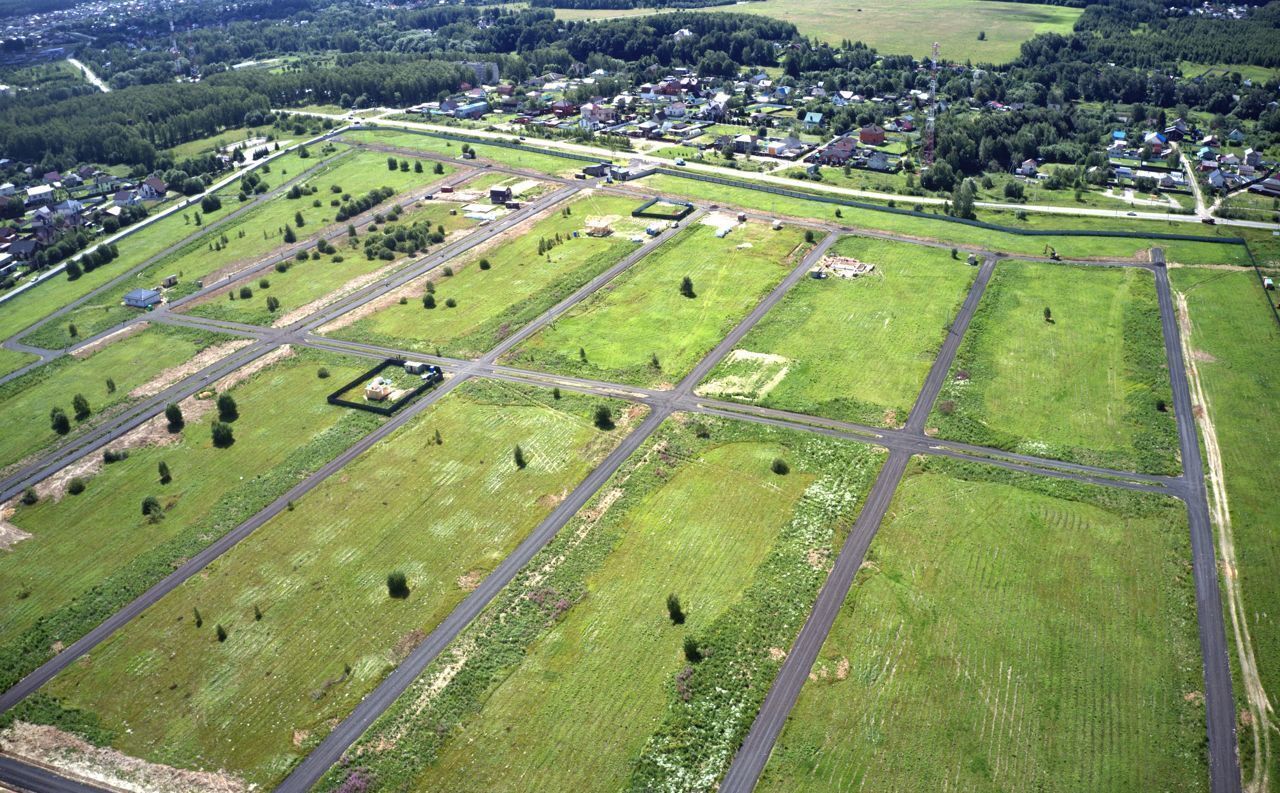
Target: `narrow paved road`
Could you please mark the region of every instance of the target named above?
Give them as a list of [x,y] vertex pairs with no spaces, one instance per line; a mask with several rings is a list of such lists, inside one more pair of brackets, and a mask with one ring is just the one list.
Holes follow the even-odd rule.
[[71,65],[82,72],[86,80],[104,93],[109,92],[113,89],[86,65],[77,59],[69,57],[67,60]]
[[1200,642],[1204,668],[1206,723],[1209,751],[1210,780],[1212,793],[1240,793],[1241,782],[1236,731],[1236,715],[1213,536],[1204,477],[1204,467],[1182,349],[1179,326],[1162,249],[1154,249],[1152,258],[1157,264],[1156,283],[1166,355],[1171,382],[1174,414],[1177,423],[1183,468],[1189,491],[1185,501],[1188,512]]

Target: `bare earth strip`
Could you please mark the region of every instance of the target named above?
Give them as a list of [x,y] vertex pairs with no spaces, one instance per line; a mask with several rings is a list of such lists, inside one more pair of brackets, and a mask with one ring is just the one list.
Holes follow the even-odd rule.
[[1205,449],[1205,457],[1209,471],[1209,507],[1217,532],[1223,587],[1237,650],[1240,673],[1248,704],[1247,716],[1253,720],[1254,763],[1251,772],[1245,771],[1246,790],[1250,793],[1265,793],[1270,790],[1269,774],[1273,709],[1261,681],[1239,581],[1228,496],[1226,491],[1222,456],[1208,398],[1202,387],[1197,362],[1204,357],[1190,347],[1192,325],[1185,294],[1175,292],[1182,345],[1188,371],[1188,382]]
[[134,793],[161,791],[168,793],[244,793],[249,790],[244,782],[227,773],[196,772],[144,761],[124,754],[116,750],[96,747],[80,738],[52,727],[17,721],[0,735],[0,751],[45,766],[52,766],[73,777]]

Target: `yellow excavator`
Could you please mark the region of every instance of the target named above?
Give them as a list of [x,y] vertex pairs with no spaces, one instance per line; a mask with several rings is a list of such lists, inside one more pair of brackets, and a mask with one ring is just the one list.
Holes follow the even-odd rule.
[[1052,260],[1060,260],[1060,257],[1056,250],[1053,246],[1046,244],[1043,253],[1047,255]]

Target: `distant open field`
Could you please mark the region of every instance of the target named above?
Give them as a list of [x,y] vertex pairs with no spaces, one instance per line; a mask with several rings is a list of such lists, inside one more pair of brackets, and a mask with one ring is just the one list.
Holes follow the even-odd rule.
[[[1228,612],[1227,643],[1234,658],[1239,652],[1234,624],[1249,634],[1261,684],[1273,703],[1280,686],[1280,565],[1280,503],[1276,500],[1274,483],[1280,481],[1280,462],[1275,453],[1280,435],[1280,332],[1266,302],[1276,294],[1263,292],[1255,274],[1248,271],[1199,270],[1187,268],[1170,271],[1174,289],[1186,297],[1194,364],[1203,385],[1208,418],[1215,430],[1225,482],[1225,498],[1214,535],[1234,542],[1234,559],[1225,560],[1220,546],[1217,559],[1226,572],[1220,579]],[[1257,714],[1240,726],[1239,742],[1245,781],[1251,781],[1260,758]],[[1242,712],[1249,713],[1237,658],[1234,688]],[[1220,484],[1208,437],[1211,484]],[[1280,767],[1273,747],[1269,764],[1273,780]],[[1211,503],[1221,490],[1211,486]],[[1229,608],[1235,592],[1240,607]]]
[[[800,261],[807,247],[798,229],[773,230],[765,223],[757,221],[738,226],[724,238],[716,237],[716,229],[703,223],[694,224],[509,354],[508,358],[517,364],[545,370],[645,385],[675,382],[691,368]],[[694,296],[689,298],[680,292],[683,277],[691,278]]]
[[[93,712],[121,751],[155,761],[225,772],[268,788],[399,661],[485,576],[622,437],[639,410],[621,416],[622,404],[567,394],[557,401],[545,390],[500,383],[468,383],[374,447],[239,544],[200,576],[192,578],[94,651],[91,664],[76,665],[45,689],[61,706]],[[604,432],[591,423],[595,405],[610,404],[617,412],[618,428]],[[387,578],[394,570],[405,573],[410,591],[406,598],[389,598]],[[528,467],[517,468],[512,451],[521,444]],[[214,636],[219,624],[228,632],[224,642]]]
[[[712,789],[754,715],[826,572],[825,563],[841,540],[882,458],[872,447],[746,424],[686,416],[669,421],[609,481],[598,496],[415,684],[360,742],[361,767],[370,770],[387,790],[578,791]],[[674,625],[666,605],[667,594],[676,594],[686,619]],[[681,645],[691,637],[704,658],[692,663]],[[322,789],[334,790],[348,773],[336,768]],[[791,464],[785,476],[770,470],[776,457]]]
[[[638,247],[630,238],[643,234],[645,222],[631,218],[629,213],[642,203],[634,198],[593,195],[556,207],[522,233],[505,235],[494,243],[450,262],[451,277],[441,268],[412,284],[406,304],[393,303],[331,335],[394,347],[466,357],[477,357]],[[586,236],[586,224],[591,220],[608,222],[615,233],[603,238]],[[430,282],[436,307],[426,309],[423,300]],[[540,254],[540,247],[559,238],[563,241]],[[480,269],[480,260],[488,261],[490,269]]]
[[1185,512],[1178,501],[934,460],[909,469],[765,771],[760,791],[908,790],[1207,791],[1201,663],[1197,638]]
[[999,264],[975,314],[930,421],[944,437],[1071,460],[1156,473],[1177,473],[1177,442],[1154,280],[1149,272],[1135,268],[1106,268],[1006,261]]
[[[462,159],[462,143],[435,136],[418,134],[402,130],[384,129],[366,129],[342,133],[344,139],[354,143],[365,142],[425,151]],[[479,157],[505,162],[514,167],[535,170],[552,175],[566,175],[580,171],[585,162],[532,151],[480,144],[471,144]],[[467,130],[459,130],[460,135]]]
[[[59,406],[71,421],[70,435],[77,433],[82,425],[92,425],[113,408],[136,399],[130,392],[151,382],[169,368],[181,365],[206,346],[229,339],[218,334],[179,328],[156,326],[131,337],[113,341],[84,357],[62,356],[0,386],[0,468],[4,468],[57,441],[61,436],[52,429],[50,411]],[[76,419],[72,404],[76,394],[84,395],[91,412],[82,422]],[[114,389],[106,383],[109,377],[114,383]]]
[[[161,415],[143,430],[108,445],[109,450],[128,450],[128,458],[105,465],[87,465],[84,493],[70,496],[52,483],[38,487],[42,499],[32,506],[17,504],[9,522],[30,536],[0,554],[0,677],[4,688],[50,656],[54,643],[69,643],[172,570],[174,561],[191,555],[284,492],[299,476],[317,468],[379,422],[372,414],[343,411],[324,403],[332,384],[364,372],[364,362],[307,351],[293,355],[225,389],[237,402],[239,416],[232,424],[236,443],[222,449],[212,446],[209,425],[219,416],[211,400],[186,399],[182,404],[186,426],[170,434]],[[159,499],[164,519],[155,520],[143,515],[140,506],[148,495]],[[158,468],[161,461],[169,467],[171,481],[161,483]],[[317,378],[318,367],[326,366],[335,380]],[[93,553],[85,553],[85,537],[92,537]],[[277,409],[283,399],[290,409]]]
[[[1040,33],[1069,33],[1082,10],[1055,6],[981,0],[914,0],[910,3],[896,3],[891,0],[835,0],[818,4],[807,0],[768,0],[713,7],[698,10],[765,15],[795,24],[801,34],[837,45],[843,40],[862,41],[883,54],[907,54],[926,57],[934,40],[940,42],[942,58],[955,62],[1003,63],[1016,57],[1022,42]],[[611,10],[557,9],[556,18],[575,20],[613,18],[653,13],[652,9]],[[985,41],[978,41],[979,32],[985,32]]]
[[741,344],[703,381],[698,393],[749,401],[774,407],[872,424],[899,424],[904,422],[950,324],[978,270],[942,249],[849,236],[835,245],[830,253],[875,265],[875,271],[857,278],[804,279],[748,333]]

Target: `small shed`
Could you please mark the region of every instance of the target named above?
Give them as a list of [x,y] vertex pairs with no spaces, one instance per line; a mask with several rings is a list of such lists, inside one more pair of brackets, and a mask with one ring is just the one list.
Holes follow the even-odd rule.
[[588,236],[595,237],[605,237],[610,236],[613,232],[612,228],[607,223],[597,222],[588,224],[586,232]]
[[162,287],[167,288],[176,286],[179,277],[175,274],[171,274],[164,278],[161,283]]
[[504,204],[512,199],[512,192],[510,187],[502,186],[495,186],[490,189],[489,193],[491,203],[496,204]]
[[389,380],[381,377],[377,377],[368,383],[365,388],[365,396],[367,400],[379,402],[383,401],[390,397],[393,391],[393,387]]
[[425,362],[413,361],[406,361],[404,364],[404,369],[407,374],[417,375],[423,373],[427,370],[428,366]]
[[124,297],[124,305],[136,308],[148,309],[162,302],[162,298],[161,294],[158,290],[148,289],[136,289],[127,293]]

